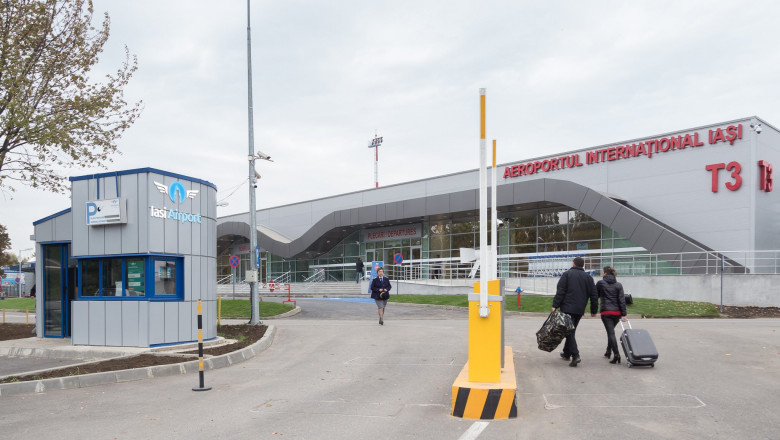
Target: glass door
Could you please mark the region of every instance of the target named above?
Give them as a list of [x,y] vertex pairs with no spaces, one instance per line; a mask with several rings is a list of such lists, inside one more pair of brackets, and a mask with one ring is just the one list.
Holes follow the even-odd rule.
[[422,279],[422,246],[411,246],[410,251],[409,259],[411,260],[409,269],[410,273],[410,279]]
[[75,280],[70,280],[69,273],[69,253],[67,244],[42,245],[44,257],[43,278],[43,299],[44,337],[70,337],[69,308],[69,302],[75,289]]

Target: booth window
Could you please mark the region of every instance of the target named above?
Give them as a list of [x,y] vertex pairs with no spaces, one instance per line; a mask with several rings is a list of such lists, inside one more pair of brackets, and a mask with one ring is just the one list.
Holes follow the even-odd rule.
[[79,296],[83,298],[122,299],[178,299],[183,297],[182,264],[184,258],[178,257],[156,256],[134,256],[130,257],[96,258],[86,258],[81,260],[79,264],[79,273],[80,283]]

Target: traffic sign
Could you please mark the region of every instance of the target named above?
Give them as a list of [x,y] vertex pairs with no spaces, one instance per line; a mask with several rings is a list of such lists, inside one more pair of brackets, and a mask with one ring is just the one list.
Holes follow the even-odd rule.
[[401,264],[403,261],[403,257],[401,253],[398,253],[394,254],[394,263],[397,264]]
[[236,255],[231,255],[229,259],[229,263],[231,267],[238,267],[240,263],[240,260],[238,256]]

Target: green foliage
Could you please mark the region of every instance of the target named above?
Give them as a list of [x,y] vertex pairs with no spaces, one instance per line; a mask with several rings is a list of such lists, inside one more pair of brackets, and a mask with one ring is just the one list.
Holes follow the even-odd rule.
[[[246,300],[231,300],[223,299],[221,303],[221,318],[250,318],[250,301]],[[269,317],[281,314],[294,309],[294,306],[290,304],[283,304],[267,301],[259,301],[259,317]]]
[[14,189],[8,181],[58,192],[66,191],[67,180],[58,173],[63,167],[104,167],[117,150],[117,141],[124,131],[132,125],[141,112],[141,101],[129,106],[124,99],[124,89],[138,66],[125,47],[125,60],[114,74],[105,75],[102,82],[91,81],[103,47],[109,36],[110,19],[107,13],[98,29],[92,26],[93,9],[92,0],[15,0],[0,2],[0,189]]

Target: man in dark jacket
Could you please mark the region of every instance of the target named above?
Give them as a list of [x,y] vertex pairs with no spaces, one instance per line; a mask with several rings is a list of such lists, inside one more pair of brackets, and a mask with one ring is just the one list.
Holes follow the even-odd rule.
[[359,256],[356,262],[356,283],[359,283],[361,278],[363,277],[364,265],[363,261]]
[[575,337],[576,328],[585,311],[588,300],[590,300],[591,316],[595,317],[598,310],[598,297],[595,283],[592,277],[584,271],[584,261],[580,256],[573,259],[573,266],[562,275],[557,285],[557,289],[552,306],[552,312],[558,309],[570,315],[574,324],[575,328],[566,338],[563,351],[560,356],[566,360],[572,359],[569,366],[576,367],[581,361]]

